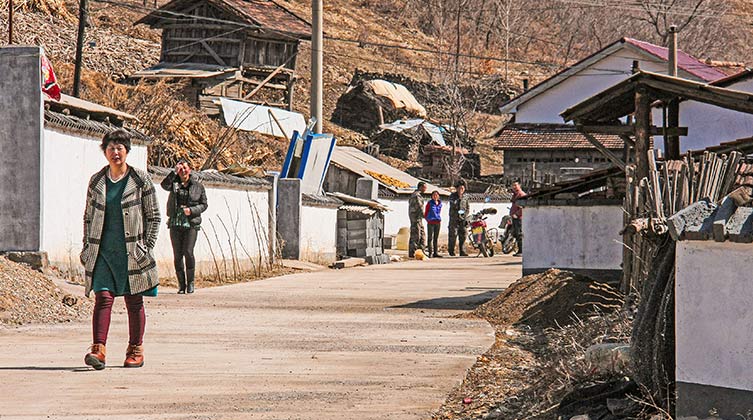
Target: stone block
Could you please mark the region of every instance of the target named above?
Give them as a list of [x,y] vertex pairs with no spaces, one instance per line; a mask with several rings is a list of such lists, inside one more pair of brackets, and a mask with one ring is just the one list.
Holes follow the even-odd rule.
[[5,255],[9,260],[14,262],[28,265],[32,269],[42,272],[47,272],[49,265],[48,256],[46,252],[7,252]]

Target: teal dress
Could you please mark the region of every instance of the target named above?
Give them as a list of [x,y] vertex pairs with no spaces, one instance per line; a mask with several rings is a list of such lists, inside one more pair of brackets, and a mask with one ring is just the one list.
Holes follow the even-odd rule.
[[[130,295],[128,276],[128,261],[121,201],[128,177],[126,176],[114,183],[107,177],[106,182],[106,201],[104,223],[99,250],[93,273],[93,292],[110,291],[116,296]],[[139,294],[145,296],[157,296],[157,286]]]

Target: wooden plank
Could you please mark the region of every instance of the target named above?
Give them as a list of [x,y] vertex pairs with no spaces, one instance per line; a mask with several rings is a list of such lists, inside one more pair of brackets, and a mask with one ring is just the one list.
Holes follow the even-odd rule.
[[286,62],[279,66],[273,71],[254,89],[248,94],[243,99],[249,99],[259,91],[262,87],[279,73],[295,56],[294,54],[293,56],[289,57]]
[[746,113],[753,114],[753,103],[751,95],[707,86],[695,86],[691,87],[647,78],[641,81],[645,85],[681,96],[687,99],[692,99],[697,101],[714,105],[724,108]]
[[645,88],[639,88],[635,90],[635,136],[636,176],[639,180],[648,177],[649,173],[647,158],[647,153],[651,138],[649,131],[651,124],[651,99],[649,94]]
[[227,66],[226,62],[223,60],[205,40],[201,40],[200,43],[205,50],[212,56],[217,63],[223,66]]
[[616,165],[623,171],[625,171],[626,165],[619,157],[604,146],[591,134],[587,132],[581,131],[585,138],[605,156]]
[[366,260],[363,258],[354,257],[350,257],[342,260],[336,261],[333,265],[334,268],[337,269],[349,268],[361,265],[366,264]]

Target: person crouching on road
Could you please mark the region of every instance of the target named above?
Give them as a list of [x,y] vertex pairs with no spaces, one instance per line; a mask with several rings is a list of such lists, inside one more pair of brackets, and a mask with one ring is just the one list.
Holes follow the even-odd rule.
[[422,195],[427,189],[425,182],[419,182],[416,189],[412,194],[409,200],[410,239],[409,240],[409,258],[415,258],[415,251],[419,249],[423,250],[425,246],[426,238],[423,225],[424,207],[424,200]]
[[427,227],[428,235],[427,242],[428,254],[434,257],[441,257],[438,253],[438,239],[441,223],[441,216],[442,202],[440,199],[439,192],[435,190],[431,195],[431,199],[426,204],[424,216],[427,222]]
[[470,215],[470,203],[468,199],[465,195],[465,183],[461,181],[456,186],[456,191],[451,194],[449,198],[450,205],[449,216],[448,248],[450,256],[455,256],[455,244],[457,240],[459,256],[467,256],[465,248],[465,242],[467,234],[468,219]]
[[154,186],[148,173],[127,164],[126,160],[131,148],[130,133],[121,129],[105,135],[100,145],[109,164],[92,176],[89,182],[84,215],[84,228],[83,249],[79,258],[85,269],[85,292],[87,297],[92,290],[96,294],[92,321],[93,343],[84,360],[86,364],[97,370],[105,369],[106,343],[110,324],[113,301],[116,296],[124,296],[128,314],[129,341],[123,366],[129,368],[141,367],[144,363],[143,348],[143,338],[146,321],[143,296],[157,296],[158,274],[152,251],[157,241],[160,219],[159,208]]
[[201,215],[208,207],[205,189],[193,173],[188,162],[184,160],[180,160],[174,169],[161,183],[162,188],[169,191],[167,206],[168,224],[174,257],[174,266],[179,286],[178,294],[194,293],[195,262],[194,251],[202,219]]

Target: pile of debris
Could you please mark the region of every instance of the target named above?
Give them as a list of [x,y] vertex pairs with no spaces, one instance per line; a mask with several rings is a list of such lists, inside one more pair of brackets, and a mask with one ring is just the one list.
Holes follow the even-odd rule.
[[[521,92],[518,89],[508,84],[499,76],[490,76],[483,78],[477,78],[475,84],[465,84],[460,87],[460,91],[467,102],[476,104],[472,108],[479,112],[491,114],[499,114],[499,107]],[[446,106],[447,92],[448,88],[445,84],[424,82],[416,80],[401,74],[368,72],[356,69],[349,85],[355,85],[361,81],[379,79],[402,85],[412,92],[418,101],[423,104],[429,109]],[[479,98],[483,98],[482,103],[477,103]]]
[[404,86],[378,79],[359,82],[349,87],[347,91],[339,98],[331,119],[334,122],[344,127],[369,135],[376,133],[385,121],[395,121],[400,119],[423,118],[427,116],[426,110]]
[[595,282],[593,279],[570,272],[556,269],[550,269],[542,273],[526,276],[520,279],[495,298],[475,310],[474,314],[484,318],[496,325],[524,324],[537,329],[566,326],[583,319],[595,313],[605,313],[619,309],[622,305],[622,295],[616,290],[604,283]]
[[93,301],[82,296],[76,296],[63,292],[49,277],[22,264],[12,262],[4,257],[0,257],[0,324],[15,325],[34,323],[47,323],[68,322],[82,319],[91,314],[93,307]]
[[[593,345],[612,345],[604,343],[623,343],[630,339],[632,322],[623,312],[615,309],[622,307],[622,297],[619,292],[604,284],[570,272],[552,269],[542,273],[524,277],[509,287],[500,295],[476,309],[471,316],[483,316],[496,330],[496,342],[469,370],[463,383],[450,394],[442,407],[431,418],[439,420],[481,419],[488,420],[513,419],[556,419],[560,413],[563,419],[571,419],[565,413],[572,405],[573,396],[568,397],[574,390],[595,385],[612,384],[624,375],[617,369],[609,371],[595,369],[593,358],[586,354]],[[620,382],[615,387],[624,391],[630,390],[630,384]]]
[[423,147],[432,144],[436,144],[442,146],[447,146],[443,137],[441,128],[422,119],[411,119],[407,120],[398,120],[392,123],[379,125],[380,131],[369,140],[378,147],[378,152],[382,154],[404,160],[413,161],[418,161]]

